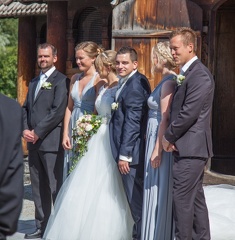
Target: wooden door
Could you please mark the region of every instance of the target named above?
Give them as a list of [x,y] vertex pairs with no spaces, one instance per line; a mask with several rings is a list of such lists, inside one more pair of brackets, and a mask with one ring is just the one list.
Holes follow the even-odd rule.
[[217,172],[226,174],[235,175],[235,26],[235,1],[228,1],[218,9],[216,21],[216,56],[215,63],[215,93],[213,111],[213,120],[212,124],[214,156],[211,162],[211,168]]

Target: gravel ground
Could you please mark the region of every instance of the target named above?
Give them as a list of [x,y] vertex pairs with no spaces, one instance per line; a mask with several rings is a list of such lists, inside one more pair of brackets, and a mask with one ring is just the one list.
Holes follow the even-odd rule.
[[7,237],[7,240],[19,240],[24,239],[24,237],[25,233],[29,233],[34,231],[35,230],[34,211],[34,204],[32,200],[32,196],[31,185],[28,183],[26,183],[24,189],[24,195],[22,211],[18,222],[18,227],[17,231],[14,235]]

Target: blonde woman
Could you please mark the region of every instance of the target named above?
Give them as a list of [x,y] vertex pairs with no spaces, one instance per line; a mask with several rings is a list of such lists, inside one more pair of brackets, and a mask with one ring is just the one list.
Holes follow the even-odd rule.
[[76,120],[85,113],[93,113],[95,108],[95,100],[100,88],[105,82],[101,80],[99,75],[96,70],[94,63],[98,55],[102,50],[97,44],[91,41],[87,41],[78,44],[75,48],[75,52],[76,62],[79,69],[80,73],[74,74],[71,79],[70,90],[67,107],[65,112],[64,123],[64,128],[62,145],[65,150],[64,175],[64,181],[70,171],[72,164],[71,160],[73,156],[73,152],[71,151],[73,144],[71,136],[74,125]]
[[155,89],[153,91],[148,100],[148,104],[149,108],[146,141],[145,169],[144,190],[143,212],[142,227],[142,240],[169,240],[173,239],[172,232],[172,174],[172,154],[164,151],[162,145],[162,138],[169,123],[169,114],[170,106],[176,84],[174,80],[175,73],[173,70],[176,66],[170,51],[169,45],[169,41],[156,43],[156,45],[152,50],[152,71],[162,74],[162,79]]

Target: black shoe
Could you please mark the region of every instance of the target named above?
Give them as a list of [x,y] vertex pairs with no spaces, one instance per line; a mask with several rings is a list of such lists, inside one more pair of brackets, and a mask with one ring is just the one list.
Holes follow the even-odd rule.
[[42,233],[41,229],[37,229],[35,232],[31,233],[25,234],[24,238],[27,239],[32,239],[41,238],[43,234]]

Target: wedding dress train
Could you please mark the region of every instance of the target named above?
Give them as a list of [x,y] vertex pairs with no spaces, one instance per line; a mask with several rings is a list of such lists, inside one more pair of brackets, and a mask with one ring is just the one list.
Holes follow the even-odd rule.
[[204,187],[204,191],[207,205],[209,213],[209,217],[211,234],[211,240],[235,240],[235,186],[223,184],[220,185],[212,185]]

